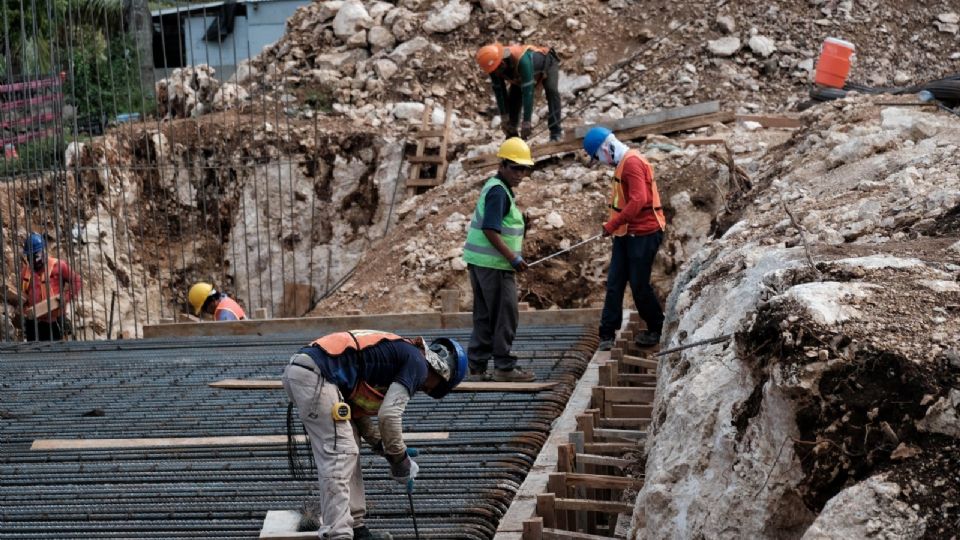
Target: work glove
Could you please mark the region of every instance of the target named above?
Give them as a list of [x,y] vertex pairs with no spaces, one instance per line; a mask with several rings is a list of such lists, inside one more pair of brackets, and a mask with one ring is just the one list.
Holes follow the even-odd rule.
[[516,255],[516,256],[510,263],[513,268],[517,272],[522,272],[527,270],[528,266],[525,260],[520,255]]
[[524,121],[521,125],[520,135],[522,139],[527,140],[531,135],[533,130],[530,121]]
[[419,467],[408,455],[404,455],[403,459],[396,462],[390,461],[391,474],[394,480],[405,486],[408,492],[412,492],[414,481],[419,471]]
[[611,236],[612,233],[607,229],[606,225],[605,223],[602,227],[602,235],[603,237],[607,237]]

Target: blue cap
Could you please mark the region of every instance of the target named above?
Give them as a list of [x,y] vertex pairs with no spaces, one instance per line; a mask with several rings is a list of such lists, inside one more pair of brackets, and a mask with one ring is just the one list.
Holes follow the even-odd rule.
[[612,132],[610,129],[602,126],[595,126],[588,131],[584,137],[583,142],[583,147],[591,159],[595,159],[599,150],[603,143]]

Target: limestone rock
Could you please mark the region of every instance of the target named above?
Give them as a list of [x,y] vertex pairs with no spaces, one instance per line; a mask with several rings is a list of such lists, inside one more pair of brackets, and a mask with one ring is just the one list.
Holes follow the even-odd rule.
[[871,538],[895,540],[921,538],[925,530],[923,521],[909,505],[898,499],[901,489],[896,483],[885,481],[882,476],[870,478],[842,491],[829,500],[816,520],[803,535],[802,540],[829,540],[841,538]]
[[723,32],[727,34],[733,34],[736,30],[736,25],[735,21],[733,17],[728,15],[718,15],[716,18],[716,26]]
[[562,95],[571,96],[580,91],[591,87],[592,83],[592,78],[588,75],[571,76],[562,70],[559,73],[558,90]]
[[418,36],[397,46],[389,55],[399,66],[405,63],[408,57],[428,47],[430,43],[427,39],[421,36]]
[[458,0],[450,0],[443,8],[430,14],[422,26],[423,30],[427,32],[438,33],[448,33],[464,25],[470,20],[470,16],[472,9],[472,4]]
[[393,77],[397,73],[398,69],[397,65],[389,59],[382,58],[375,61],[374,68],[379,78],[386,81]]
[[768,37],[760,35],[755,35],[750,38],[748,44],[751,50],[756,54],[764,58],[768,57],[777,50],[774,40]]
[[374,23],[362,2],[358,0],[348,0],[342,4],[335,17],[333,23],[333,30],[335,35],[342,39],[347,39],[354,35],[359,31],[372,27]]
[[728,57],[733,55],[741,48],[741,42],[739,38],[734,36],[730,36],[712,40],[707,42],[707,48],[710,53],[716,56],[723,57]]
[[320,23],[325,22],[335,17],[340,9],[344,4],[344,0],[331,0],[318,3],[318,9],[316,13],[316,17],[311,22]]
[[418,121],[421,119],[425,107],[423,103],[405,102],[395,104],[392,111],[394,117],[401,120]]
[[383,26],[375,26],[368,31],[367,40],[374,52],[386,49],[391,49],[396,43],[396,39],[392,32],[387,28]]
[[555,211],[552,211],[544,218],[546,223],[549,227],[548,228],[556,229],[560,229],[564,227],[564,221],[559,213]]
[[938,433],[950,436],[956,438],[960,438],[960,394],[960,390],[953,388],[946,397],[942,397],[929,407],[925,416],[917,425],[920,430],[932,433]]

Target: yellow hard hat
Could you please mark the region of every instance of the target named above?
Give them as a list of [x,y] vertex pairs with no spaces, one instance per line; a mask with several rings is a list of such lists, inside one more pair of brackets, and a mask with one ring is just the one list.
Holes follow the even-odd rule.
[[212,284],[205,282],[198,282],[189,288],[188,297],[188,301],[193,309],[194,315],[199,315],[208,297],[214,292],[214,288]]
[[505,159],[521,165],[532,166],[534,165],[530,148],[524,140],[518,137],[511,137],[502,143],[499,148],[497,155],[498,158]]
[[477,52],[476,59],[478,64],[484,72],[489,74],[496,70],[502,62],[504,57],[505,47],[499,43],[495,43],[481,47]]

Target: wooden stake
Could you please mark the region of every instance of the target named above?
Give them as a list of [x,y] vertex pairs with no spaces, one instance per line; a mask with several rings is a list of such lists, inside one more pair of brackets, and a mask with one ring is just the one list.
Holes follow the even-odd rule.
[[544,519],[540,517],[534,517],[523,522],[522,540],[543,540]]

